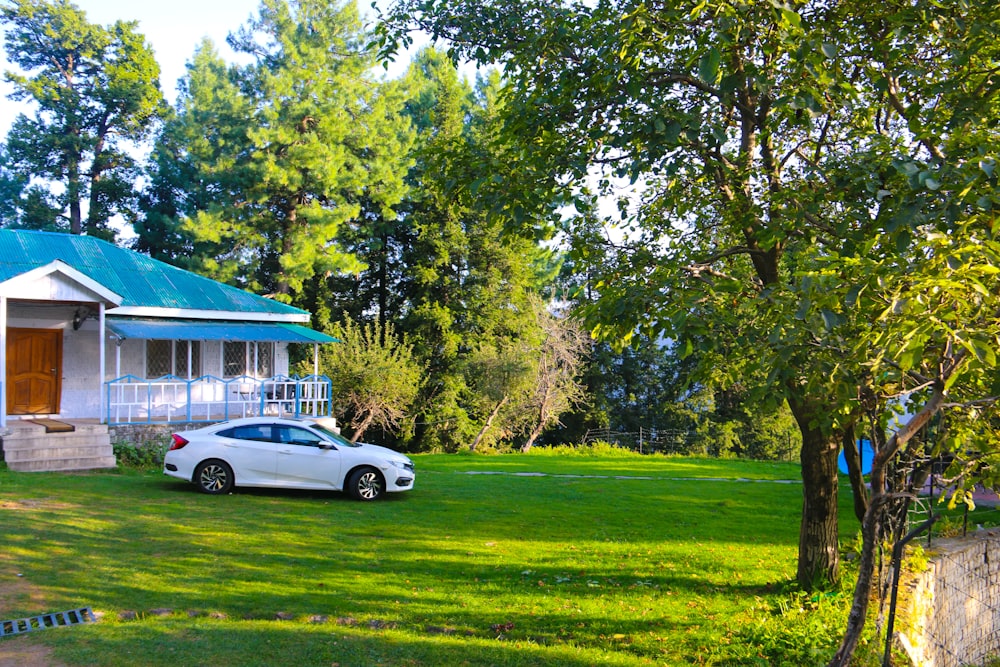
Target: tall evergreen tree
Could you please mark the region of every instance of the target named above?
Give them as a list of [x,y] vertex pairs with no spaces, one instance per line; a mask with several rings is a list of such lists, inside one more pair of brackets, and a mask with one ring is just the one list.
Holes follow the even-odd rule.
[[475,90],[460,80],[453,64],[439,52],[427,51],[419,55],[411,69],[411,101],[408,107],[420,132],[415,164],[410,176],[413,195],[406,210],[413,241],[405,248],[406,288],[409,298],[402,323],[417,353],[427,360],[431,380],[425,385],[423,416],[416,434],[424,447],[454,449],[515,432],[518,416],[509,392],[518,392],[535,370],[525,357],[542,339],[531,300],[551,278],[549,255],[533,239],[507,235],[505,214],[488,210],[486,193],[492,169],[503,160],[504,147],[498,140],[498,77],[483,78]]
[[[395,87],[374,79],[374,64],[354,3],[331,3],[318,0],[265,0],[256,16],[229,38],[230,46],[251,59],[249,65],[225,66],[208,44],[197,52],[177,105],[177,113],[160,138],[146,213],[141,230],[146,245],[155,249],[157,230],[180,218],[180,240],[203,250],[195,256],[205,272],[289,302],[304,298],[306,284],[316,276],[360,271],[364,265],[343,246],[342,237],[349,226],[361,225],[363,208],[391,220],[405,189],[406,155],[413,136],[399,110],[402,100]],[[181,161],[184,168],[170,166],[171,155]]]
[[9,60],[22,72],[6,72],[6,79],[14,85],[13,99],[32,102],[34,115],[18,115],[7,138],[8,157],[13,171],[54,186],[48,195],[38,189],[27,202],[35,208],[24,212],[30,218],[44,217],[48,210],[59,209],[71,232],[114,237],[108,222],[118,213],[130,220],[135,207],[134,181],[138,172],[128,149],[146,137],[164,108],[158,80],[160,70],[152,50],[133,22],[119,21],[108,27],[88,23],[85,13],[67,0],[18,0],[0,8],[0,20],[5,26],[5,48]]

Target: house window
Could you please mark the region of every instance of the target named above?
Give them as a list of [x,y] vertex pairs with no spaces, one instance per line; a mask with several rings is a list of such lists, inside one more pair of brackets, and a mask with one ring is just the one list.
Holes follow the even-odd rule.
[[200,341],[147,340],[146,345],[146,377],[152,379],[172,374],[178,377],[188,379],[200,376],[201,372]]
[[253,342],[225,342],[223,346],[223,367],[224,377],[229,378],[245,375],[257,377],[272,377],[274,373],[274,344],[270,342],[257,343]]
[[158,378],[170,374],[172,363],[171,352],[172,354],[172,341],[164,340],[148,340],[146,343],[146,378]]
[[271,377],[274,375],[273,352],[273,343],[255,343],[257,359],[257,371],[258,377]]
[[191,379],[199,377],[201,373],[200,341],[174,341],[174,375],[182,378]]

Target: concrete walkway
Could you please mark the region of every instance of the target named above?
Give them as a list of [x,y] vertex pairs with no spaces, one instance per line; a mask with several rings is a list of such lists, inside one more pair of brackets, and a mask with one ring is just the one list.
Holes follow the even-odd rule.
[[801,480],[779,479],[724,478],[704,477],[669,477],[647,476],[611,475],[595,475],[563,474],[536,472],[482,471],[458,471],[458,474],[479,475],[501,475],[521,477],[542,477],[582,479],[648,480],[669,481],[694,481],[752,483],[795,484],[801,484]]

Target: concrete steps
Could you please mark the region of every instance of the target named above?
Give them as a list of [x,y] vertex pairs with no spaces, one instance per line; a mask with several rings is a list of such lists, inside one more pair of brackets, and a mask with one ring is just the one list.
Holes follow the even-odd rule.
[[47,433],[45,427],[27,420],[10,420],[0,438],[5,462],[10,470],[20,472],[64,471],[112,468],[117,465],[106,424],[63,419],[59,421],[73,424],[75,431],[65,433]]

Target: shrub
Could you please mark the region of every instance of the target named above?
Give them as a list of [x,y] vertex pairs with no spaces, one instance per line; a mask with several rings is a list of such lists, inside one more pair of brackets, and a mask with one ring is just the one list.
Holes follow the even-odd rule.
[[129,469],[152,471],[161,469],[167,448],[167,444],[148,444],[140,446],[126,442],[115,442],[112,447],[119,467]]

